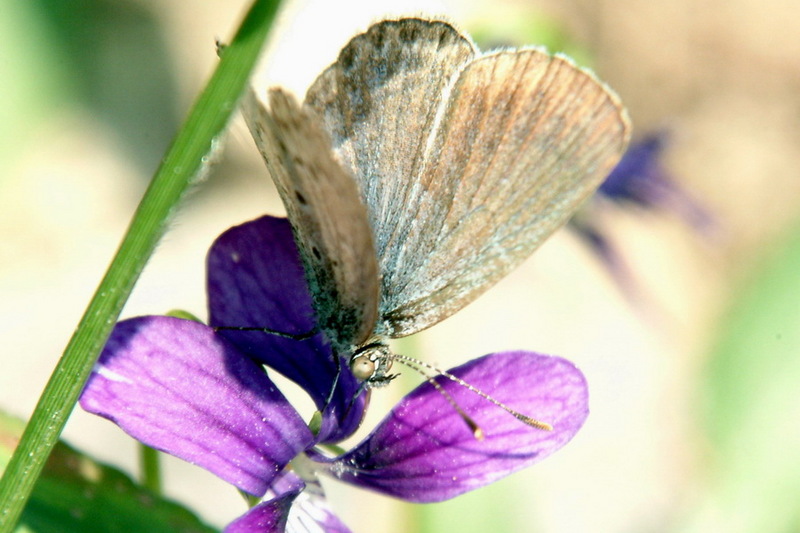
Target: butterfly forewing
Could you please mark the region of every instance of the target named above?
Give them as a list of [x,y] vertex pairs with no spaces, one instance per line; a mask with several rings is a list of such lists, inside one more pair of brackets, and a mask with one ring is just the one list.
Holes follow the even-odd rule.
[[[469,39],[444,22],[415,19],[404,19],[376,24],[363,34],[356,36],[341,52],[337,61],[318,78],[307,93],[306,103],[324,119],[326,128],[331,134],[336,152],[344,166],[353,172],[367,206],[370,223],[378,238],[375,243],[382,275],[389,273],[399,261],[386,255],[392,241],[404,238],[409,224],[414,224],[413,209],[426,203],[425,193],[417,181],[438,112],[454,75],[475,55],[476,49]],[[404,222],[393,232],[399,221]],[[427,209],[440,207],[436,203]]]
[[244,103],[244,115],[286,207],[308,278],[319,323],[338,350],[347,350],[354,344],[364,343],[372,332],[377,315],[378,279],[376,255],[366,210],[352,175],[337,162],[331,149],[330,137],[322,128],[319,118],[302,109],[292,97],[279,90],[271,90],[268,111],[253,93],[246,95]]

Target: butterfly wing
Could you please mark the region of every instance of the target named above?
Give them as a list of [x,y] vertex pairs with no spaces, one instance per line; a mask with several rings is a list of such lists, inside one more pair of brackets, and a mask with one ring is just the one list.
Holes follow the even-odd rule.
[[404,19],[376,24],[345,47],[336,63],[321,75],[309,91],[305,102],[322,116],[343,165],[352,170],[364,198],[375,239],[381,283],[377,333],[396,337],[414,333],[442,320],[473,300],[526,258],[596,188],[621,155],[629,137],[627,117],[616,97],[590,74],[560,56],[553,57],[534,49],[477,56],[472,43],[446,22]]
[[299,106],[293,97],[275,88],[269,94],[269,109],[265,107],[251,91],[243,101],[244,116],[287,210],[312,294],[318,322],[338,350],[342,351],[367,340],[371,334],[377,317],[378,293],[378,274],[376,256],[366,210],[353,177],[334,158],[329,137],[320,124],[319,118]]
[[[472,58],[476,52],[472,43],[447,24],[416,19],[403,19],[398,21],[386,21],[373,25],[368,31],[353,38],[342,50],[337,61],[318,77],[307,93],[305,103],[323,118],[342,165],[352,171],[364,198],[370,222],[374,229],[389,226],[405,212],[415,177],[424,163],[425,147],[432,134],[437,110],[453,74]],[[384,243],[377,239],[375,245],[380,258]]]
[[[454,75],[478,53],[472,42],[447,23],[417,19],[382,21],[354,38],[343,48],[337,61],[318,77],[307,93],[305,102],[322,120],[331,136],[336,154],[344,167],[352,171],[366,205],[370,225],[375,232],[375,245],[381,274],[389,283],[383,283],[382,295],[391,295],[396,288],[390,285],[397,278],[391,274],[396,263],[387,261],[389,240],[395,236],[389,229],[400,220],[405,225],[397,232],[405,232],[418,223],[407,215],[419,205],[421,191],[415,181],[425,162],[427,144],[431,141],[436,124],[437,112],[446,98],[445,93]],[[433,250],[411,250],[427,254]]]
[[520,264],[592,194],[623,154],[629,138],[628,119],[618,99],[591,74],[575,66],[570,60],[534,49],[486,54],[467,65],[458,75],[442,113],[419,176],[414,179],[426,193],[391,226],[379,229],[378,239],[388,242],[381,259],[391,267],[384,274],[384,291],[379,311],[383,326],[391,337],[406,335],[425,328],[459,310]]

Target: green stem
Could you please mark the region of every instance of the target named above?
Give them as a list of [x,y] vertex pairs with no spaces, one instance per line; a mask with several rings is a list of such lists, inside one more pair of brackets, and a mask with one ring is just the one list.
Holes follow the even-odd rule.
[[255,0],[231,44],[223,49],[218,66],[207,86],[196,102],[184,126],[178,134],[147,190],[116,254],[59,362],[53,372],[0,483],[0,533],[12,533],[36,481],[76,402],[93,365],[146,262],[166,228],[170,215],[176,211],[178,202],[203,167],[203,162],[226,125],[242,92],[264,42],[278,7],[279,0]]
[[152,492],[156,494],[160,495],[162,491],[160,464],[160,452],[150,447],[139,443],[140,479],[141,484]]

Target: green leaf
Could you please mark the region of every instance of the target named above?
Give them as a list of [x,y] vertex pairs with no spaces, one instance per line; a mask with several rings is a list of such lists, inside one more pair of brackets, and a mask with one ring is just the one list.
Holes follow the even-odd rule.
[[430,505],[417,505],[409,510],[414,529],[420,533],[432,533],[446,531],[456,531],[460,533],[476,533],[480,532],[505,533],[519,531],[533,532],[537,530],[536,525],[530,523],[520,524],[521,519],[520,514],[506,511],[530,505],[530,500],[537,489],[522,486],[514,475],[450,500]]
[[176,90],[178,73],[170,61],[169,47],[164,30],[155,10],[137,2],[98,0],[29,0],[22,5],[31,11],[29,16],[36,25],[33,31],[27,26],[26,40],[36,43],[34,55],[48,57],[59,66],[57,73],[69,73],[64,82],[43,87],[53,91],[69,90],[69,98],[77,101],[96,120],[108,123],[133,161],[148,172],[157,165],[163,154],[163,149],[179,125],[180,116],[177,111]]
[[[67,533],[210,533],[217,531],[205,525],[193,514],[178,504],[165,499],[134,483],[128,476],[116,469],[97,462],[60,441],[50,455],[17,527],[16,532]],[[22,432],[24,423],[0,412],[0,465],[5,466]]]
[[134,216],[128,231],[46,387],[0,483],[0,533],[11,533],[51,450],[56,443],[101,350],[146,262],[154,250],[184,194],[202,172],[219,136],[226,126],[258,57],[278,7],[278,0],[255,0],[231,43],[222,50],[219,64],[208,84],[197,100],[186,121],[164,158]]
[[160,495],[162,491],[161,460],[161,452],[144,444],[140,443],[138,445],[140,469],[140,478],[143,486],[152,492]]
[[193,314],[188,311],[180,309],[174,309],[169,311],[164,315],[193,321],[200,323],[205,323],[199,318]]
[[591,55],[587,49],[571,37],[562,22],[537,9],[526,4],[520,4],[510,17],[505,10],[500,17],[489,17],[472,23],[468,29],[470,34],[478,44],[481,50],[491,50],[509,46],[513,47],[533,45],[543,46],[551,53],[559,52],[568,55],[580,65],[591,65]]
[[711,444],[710,450],[709,495],[691,519],[692,527],[683,531],[795,532],[800,526],[800,423],[800,402],[797,397],[800,378],[800,226],[768,253],[738,290],[733,291],[735,299],[720,325],[707,369],[703,391],[705,417],[703,424]]

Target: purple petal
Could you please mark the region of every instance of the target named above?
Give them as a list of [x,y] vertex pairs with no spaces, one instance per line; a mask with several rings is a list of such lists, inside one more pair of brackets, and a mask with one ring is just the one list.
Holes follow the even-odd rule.
[[267,494],[268,500],[254,507],[242,516],[230,524],[224,529],[223,533],[284,533],[291,508],[295,500],[302,492],[305,487],[304,483],[300,478],[290,471],[284,471],[273,481]]
[[666,144],[666,135],[662,132],[656,132],[633,143],[627,150],[620,161],[600,186],[598,192],[612,200],[633,202],[647,208],[655,207],[658,203],[659,191],[672,181],[662,167],[660,159]]
[[312,442],[313,437],[302,419],[271,382],[260,365],[243,356],[206,326],[196,322],[169,317],[140,317],[117,324],[82,394],[81,405],[86,410],[112,420],[133,437],[148,445],[200,465],[246,492],[261,496],[285,465]]
[[634,282],[634,278],[629,267],[620,252],[612,243],[599,225],[593,219],[579,220],[574,218],[570,221],[572,228],[576,230],[577,235],[582,238],[597,255],[606,267],[623,292],[633,300],[638,297],[638,288]]
[[266,216],[229,229],[219,236],[210,249],[207,259],[209,306],[212,325],[267,327],[283,333],[301,335],[316,330],[316,324],[311,297],[289,223],[283,218]]
[[308,532],[313,531],[328,533],[352,533],[332,511],[326,501],[321,487],[317,481],[304,482],[292,472],[284,472],[270,488],[268,495],[270,499],[253,508],[244,515],[225,528],[224,533],[282,533],[286,531]]
[[224,533],[284,533],[292,504],[300,493],[300,490],[288,493],[276,498],[262,503],[252,508],[245,514],[230,524],[224,529]]
[[714,231],[715,221],[707,209],[690,196],[669,174],[664,168],[661,160],[669,139],[666,131],[654,131],[631,144],[621,160],[598,189],[598,193],[614,201],[627,201],[647,209],[666,208],[676,212],[697,229],[704,232]]
[[305,482],[305,490],[295,501],[290,512],[288,522],[287,531],[307,532],[316,531],[328,533],[350,533],[350,531],[333,512],[328,504],[322,487],[315,475],[311,475]]
[[428,383],[423,384],[401,401],[368,438],[348,453],[330,463],[328,472],[338,478],[410,501],[421,502],[441,501],[485,485],[543,459],[564,445],[576,434],[588,415],[588,392],[584,376],[573,364],[564,359],[520,351],[488,355],[449,371],[517,411],[553,426],[553,431],[537,429],[524,424],[511,415],[468,389],[441,377],[437,379],[463,410],[479,424],[486,437],[479,441],[448,401]]
[[[310,294],[289,224],[286,219],[266,216],[227,230],[217,239],[208,254],[208,285],[210,326],[265,328],[287,334],[302,335],[314,332],[317,328]],[[278,371],[304,388],[330,421],[327,425],[330,438],[340,440],[354,431],[362,415],[361,401],[351,406],[358,384],[348,371],[341,372],[342,366],[336,363],[331,349],[321,332],[306,340],[296,340],[263,331],[239,331],[227,329],[219,332],[246,354]],[[325,409],[330,404],[336,405],[336,409]],[[335,382],[337,387],[332,396],[331,391]]]
[[327,533],[351,533],[350,529],[334,514],[327,502],[321,495],[305,491],[296,499],[289,516],[289,531],[305,532],[316,531]]
[[321,426],[317,436],[318,442],[335,444],[349,437],[359,428],[366,410],[368,393],[365,389],[356,396],[354,392],[358,390],[359,383],[344,363],[336,385],[336,389],[329,403],[324,406]]

